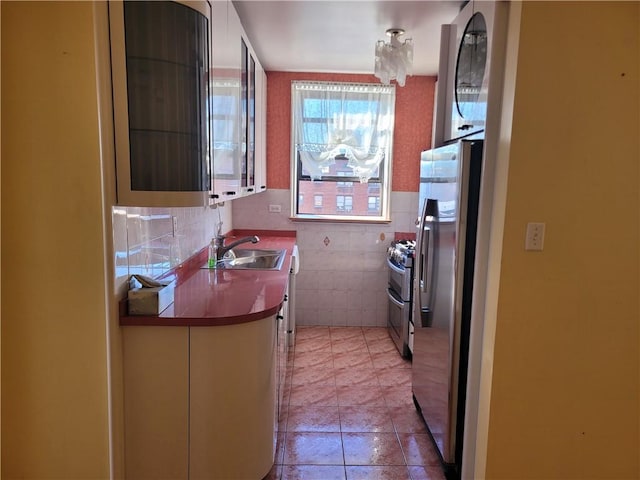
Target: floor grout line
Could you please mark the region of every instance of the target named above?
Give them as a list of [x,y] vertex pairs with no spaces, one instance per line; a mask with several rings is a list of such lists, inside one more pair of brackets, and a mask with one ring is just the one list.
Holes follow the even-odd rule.
[[[278,436],[277,458],[283,463],[274,465],[274,474],[265,478],[287,480],[304,477],[298,476],[288,477],[287,473],[301,468],[326,473],[328,465],[317,465],[308,462],[314,457],[300,459],[298,452],[289,451],[295,439],[326,438],[339,438],[342,460],[343,479],[348,479],[350,468],[352,472],[370,468],[376,471],[386,470],[398,472],[399,477],[390,476],[389,479],[397,478],[419,480],[444,480],[444,476],[425,476],[414,477],[412,472],[427,471],[432,465],[413,465],[407,446],[403,446],[402,437],[421,435],[423,433],[401,432],[400,427],[403,421],[398,414],[405,405],[387,396],[389,391],[394,387],[406,388],[404,383],[383,385],[381,381],[381,370],[386,374],[385,381],[391,383],[390,377],[393,371],[411,371],[407,361],[397,362],[390,358],[390,365],[380,364],[385,360],[379,360],[392,353],[399,355],[385,329],[378,327],[367,328],[368,337],[363,327],[328,327],[320,334],[308,330],[309,338],[304,333],[306,328],[317,327],[299,327],[298,337],[291,356],[291,362],[285,377],[285,399],[284,418],[281,425],[283,429]],[[303,396],[295,401],[303,402],[299,405],[291,403],[294,391],[294,386],[298,386],[296,392],[303,392],[305,383],[294,384],[294,376],[302,369],[315,367],[305,364],[296,364],[296,357],[307,361],[315,355],[325,355],[329,353],[331,368],[331,384],[335,391],[335,405],[329,405],[337,415],[337,432],[305,431],[289,430],[298,427],[291,422],[292,406],[297,413],[303,412],[307,406],[311,411],[325,405],[305,405],[306,400]],[[364,348],[351,351],[334,350],[343,342],[363,341],[376,385],[357,385],[352,388],[362,388],[363,392],[371,391],[365,387],[376,387],[382,397],[382,405],[371,405],[366,402],[361,405],[352,405],[342,404],[339,392],[349,385],[338,385],[337,370],[344,374],[344,367],[336,367],[334,360],[336,356],[342,360],[347,358],[346,354],[364,355]],[[366,438],[371,434],[375,434],[380,438],[394,438],[391,449],[396,452],[396,460],[387,460],[385,464],[367,463],[347,464],[348,458],[344,440]],[[348,421],[347,412],[349,407],[372,407],[382,410],[391,427],[390,432],[373,430],[357,431],[343,431],[343,424]],[[399,460],[399,453],[402,458],[402,464],[393,463]],[[314,344],[319,344],[322,348],[314,349]],[[305,382],[302,375],[297,381]],[[360,331],[353,334],[347,330]],[[378,360],[377,364],[373,362],[375,356]],[[299,459],[299,463],[291,463]],[[408,430],[412,427],[402,427]],[[411,410],[415,408],[411,403]],[[307,370],[308,375],[312,370]]]

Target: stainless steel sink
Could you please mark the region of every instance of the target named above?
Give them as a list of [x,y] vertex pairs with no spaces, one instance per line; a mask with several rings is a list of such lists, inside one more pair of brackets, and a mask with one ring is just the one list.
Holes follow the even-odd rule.
[[273,270],[280,270],[284,261],[286,250],[250,249],[233,249],[231,257],[236,256],[233,258],[223,259],[224,268],[237,269],[250,269]]
[[257,270],[280,270],[284,262],[286,250],[252,249],[232,249],[219,264],[219,268],[225,269],[238,270],[248,269]]

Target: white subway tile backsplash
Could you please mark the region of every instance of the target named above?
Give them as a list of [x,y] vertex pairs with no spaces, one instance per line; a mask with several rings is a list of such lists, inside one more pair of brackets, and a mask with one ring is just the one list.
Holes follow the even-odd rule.
[[317,290],[319,287],[319,283],[318,272],[314,270],[310,270],[307,268],[301,268],[296,278],[296,288],[299,290]]
[[300,325],[329,325],[320,323],[319,316],[319,312],[317,308],[310,308],[305,306],[301,306],[296,309],[296,323]]
[[306,249],[299,245],[299,250],[301,261],[301,271],[306,270],[317,272],[322,268],[322,265],[326,263],[326,259],[322,255],[318,254],[312,250]]
[[[154,277],[160,276],[189,258],[207,245],[214,234],[216,224],[222,219],[225,233],[233,228],[230,207],[220,207],[213,209],[206,207],[174,208],[120,207],[113,207],[112,218],[115,251],[116,279],[116,291],[125,288],[128,277],[133,274],[142,274]],[[174,232],[174,216],[177,221],[177,228]]]
[[319,300],[319,290],[308,290],[296,289],[296,304],[300,306],[303,309],[318,309],[321,304]]
[[386,254],[383,252],[379,252],[379,254],[375,256],[370,256],[365,259],[363,265],[363,269],[368,272],[378,272],[385,268],[386,260]]
[[[387,281],[386,258],[386,251],[397,227],[390,225],[370,225],[348,224],[344,225],[303,223],[296,224],[297,238],[302,260],[302,271],[313,272],[306,280],[300,283],[306,288],[316,288],[320,304],[310,303],[313,308],[317,305],[317,325],[359,325],[382,326],[386,323],[386,285]],[[384,301],[383,312],[378,312],[381,297]],[[307,309],[305,321],[313,321]],[[331,242],[327,245],[323,244],[325,237]],[[317,279],[317,284],[312,284],[311,278]],[[301,305],[304,300],[300,299],[297,305]],[[404,226],[401,230],[406,231],[408,226]],[[363,313],[368,306],[367,315]]]
[[342,311],[346,311],[349,301],[349,297],[348,292],[344,291],[336,290],[332,291],[331,301],[330,305],[335,309],[338,309]]
[[357,314],[362,311],[364,305],[362,297],[361,292],[347,291],[347,311],[351,314]]
[[322,271],[318,272],[317,277],[318,282],[317,287],[318,290],[329,290],[329,291],[334,289],[334,282],[336,275],[336,273],[332,271],[328,270],[326,271]]
[[362,292],[364,281],[364,272],[360,271],[349,271],[345,273],[347,280],[347,291],[354,292],[360,296],[362,295],[363,291]]
[[336,290],[345,291],[347,290],[349,281],[348,280],[347,276],[343,274],[336,274],[334,281],[334,287]]
[[328,325],[333,326],[348,326],[351,317],[345,309],[338,308],[326,309],[326,315],[325,317]]
[[362,314],[362,312],[359,312],[361,313],[350,315],[348,316],[346,320],[347,320],[346,326],[362,326],[367,325],[366,320]]
[[381,289],[379,290],[365,291],[362,296],[363,308],[369,308],[373,310],[377,310],[377,299],[385,292]]

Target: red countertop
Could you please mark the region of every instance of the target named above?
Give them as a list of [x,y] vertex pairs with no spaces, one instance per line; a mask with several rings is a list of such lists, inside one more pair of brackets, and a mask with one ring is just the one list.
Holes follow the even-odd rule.
[[246,235],[259,235],[260,241],[256,244],[243,244],[237,248],[274,249],[283,249],[287,251],[285,260],[280,270],[250,270],[200,269],[207,262],[207,247],[163,278],[175,281],[174,302],[157,316],[127,316],[126,298],[120,305],[120,325],[191,326],[212,326],[231,325],[259,320],[276,314],[283,303],[291,264],[291,255],[296,241],[295,232],[283,231],[235,230],[232,235],[227,235],[226,244]]

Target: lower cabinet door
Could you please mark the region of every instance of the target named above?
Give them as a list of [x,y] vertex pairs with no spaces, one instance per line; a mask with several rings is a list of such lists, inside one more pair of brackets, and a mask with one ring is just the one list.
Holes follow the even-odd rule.
[[274,427],[276,411],[276,321],[273,316],[264,319],[238,325],[190,328],[190,442],[190,480],[235,479],[260,479],[268,474],[274,462]]
[[125,427],[125,474],[127,479],[147,479],[184,480],[188,478],[188,427],[189,405],[188,381],[189,375],[189,327],[180,327],[123,326],[124,419]]

